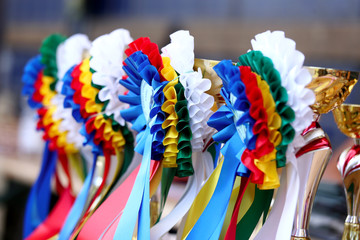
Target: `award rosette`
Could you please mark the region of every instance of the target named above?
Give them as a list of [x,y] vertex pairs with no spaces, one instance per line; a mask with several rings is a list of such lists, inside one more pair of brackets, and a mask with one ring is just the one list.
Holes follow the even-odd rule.
[[[218,239],[220,234],[227,239],[249,239],[261,216],[265,221],[274,189],[280,186],[276,168],[286,166],[285,172],[292,175],[291,179],[296,179],[297,171],[292,166],[296,164],[294,147],[301,141],[301,131],[312,122],[312,112],[309,106],[314,100],[314,95],[311,90],[304,89],[311,79],[310,74],[302,67],[303,55],[296,51],[294,42],[285,38],[282,32],[266,32],[256,36],[256,40],[252,41],[253,49],[239,58],[240,62],[235,67],[231,62],[225,60],[216,65],[214,69],[223,82],[221,94],[226,104],[221,107],[211,117],[208,124],[218,130],[213,139],[224,144],[221,150],[224,157],[202,189],[190,210],[183,233],[183,238],[192,239],[204,238],[209,239]],[[289,199],[292,205],[288,215],[279,217],[288,218],[293,218],[297,200],[297,196]],[[241,177],[237,197],[232,196],[232,192],[237,176]],[[291,233],[292,223],[284,230],[289,239]],[[289,193],[290,189],[286,189],[288,179],[284,177],[285,189],[281,191]],[[228,207],[230,199],[237,199],[230,210]],[[294,65],[283,63],[288,60],[291,55]],[[293,183],[292,188],[298,188],[298,182],[288,182]],[[278,198],[284,198],[282,194],[278,194]],[[276,224],[275,220],[270,224]]]
[[[188,31],[178,31],[170,35],[171,43],[162,48],[162,57],[170,57],[170,64],[174,69],[178,75],[178,82],[175,86],[177,97],[177,102],[175,108],[179,121],[176,126],[176,130],[179,132],[178,145],[179,152],[177,158],[178,168],[164,168],[161,183],[161,200],[159,221],[150,229],[151,239],[158,239],[172,228],[183,218],[189,209],[204,180],[214,170],[214,162],[212,156],[207,150],[213,131],[206,123],[209,118],[213,113],[211,109],[214,105],[214,97],[206,93],[211,87],[211,81],[203,77],[202,69],[197,69],[193,70],[194,64],[194,38],[190,35]],[[180,169],[185,168],[180,165],[185,159],[192,164],[194,169],[193,174],[188,179],[185,192],[175,207],[169,214],[160,219],[162,210],[166,201],[166,197],[175,174],[180,177],[186,176],[192,172],[191,169],[183,174]]]
[[[24,231],[24,237],[31,239],[46,238],[51,237],[59,231],[62,223],[66,216],[74,200],[71,183],[71,177],[69,164],[76,168],[80,176],[84,176],[81,165],[80,149],[83,138],[78,132],[79,126],[62,106],[62,96],[58,94],[56,90],[61,82],[57,80],[63,77],[58,69],[62,69],[63,65],[57,63],[57,53],[60,48],[65,49],[69,49],[68,45],[74,42],[79,42],[80,37],[87,40],[86,36],[80,35],[75,35],[65,40],[65,37],[58,35],[51,35],[44,41],[40,50],[41,55],[34,58],[28,63],[24,70],[23,81],[25,85],[22,92],[28,96],[28,102],[31,107],[37,109],[38,119],[37,128],[44,131],[43,137],[46,142],[41,169],[39,176],[32,188],[28,200],[25,214]],[[50,182],[55,171],[56,188],[60,198],[56,205],[49,215],[50,191]],[[67,183],[64,187],[59,177],[60,168],[67,178]],[[77,60],[75,51],[71,60],[73,62]],[[59,159],[59,166],[56,167],[57,159]],[[69,64],[69,61],[63,61],[64,64]]]
[[[149,207],[149,202],[150,190],[153,184],[157,187],[161,176],[162,168],[159,161],[150,163],[152,158],[159,160],[165,150],[162,142],[165,138],[165,134],[162,128],[162,119],[165,119],[165,114],[161,109],[161,105],[164,100],[164,96],[163,89],[166,83],[161,83],[159,71],[164,69],[163,63],[156,44],[150,42],[149,38],[141,38],[129,44],[129,48],[124,52],[129,56],[124,62],[124,70],[128,77],[120,80],[120,84],[124,86],[129,90],[126,95],[119,95],[118,97],[121,102],[129,104],[129,108],[120,111],[120,116],[132,124],[132,128],[137,132],[135,152],[142,154],[143,156],[140,166],[132,172],[128,178],[112,193],[87,222],[77,238],[82,239],[88,239],[88,237],[107,238],[119,238],[119,233],[122,238],[131,238],[135,227],[136,221],[139,215],[139,236],[146,235],[150,228]],[[153,112],[152,118],[150,118],[151,104],[154,100],[154,102],[160,101],[157,105],[157,111]],[[153,99],[155,90],[157,90],[158,100]],[[154,182],[149,184],[149,179],[154,179]],[[152,151],[154,145],[157,150]],[[165,72],[169,70],[169,68],[162,71]],[[166,80],[162,74],[162,80]],[[152,128],[150,131],[150,119]],[[173,156],[169,153],[169,159]],[[118,204],[113,203],[117,200]],[[140,73],[144,74],[142,77]]]
[[[109,34],[104,35],[96,39],[89,50],[89,55],[79,64],[69,70],[64,78],[64,84],[62,88],[62,92],[65,96],[64,106],[72,110],[72,115],[77,122],[82,123],[81,133],[85,138],[84,144],[92,146],[93,162],[89,173],[71,211],[68,216],[60,233],[59,239],[68,239],[76,236],[87,219],[88,219],[125,172],[130,164],[133,156],[133,138],[132,134],[127,127],[124,120],[116,113],[127,106],[118,100],[118,93],[124,93],[117,83],[119,79],[126,77],[122,69],[122,58],[124,53],[124,49],[131,40],[129,32],[123,29],[118,29]],[[117,160],[115,167],[115,171],[109,183],[106,184],[110,169],[112,155],[116,155]]]

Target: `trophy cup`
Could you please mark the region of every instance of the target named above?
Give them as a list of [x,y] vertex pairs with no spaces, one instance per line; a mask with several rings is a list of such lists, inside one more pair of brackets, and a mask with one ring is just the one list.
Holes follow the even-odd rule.
[[356,240],[360,239],[360,199],[360,193],[359,189],[360,185],[360,116],[360,105],[353,105],[343,104],[334,110],[333,114],[338,127],[341,131],[343,133],[354,140],[354,145],[351,147],[344,150],[339,157],[337,166],[343,181],[347,204],[347,217],[344,226],[344,232],[341,240]]
[[300,186],[299,195],[292,234],[291,240],[299,240],[310,239],[308,230],[311,211],[315,195],[320,181],[324,171],[331,156],[332,150],[329,139],[318,123],[321,114],[327,113],[341,104],[350,93],[358,78],[358,73],[325,68],[307,67],[312,76],[312,81],[307,87],[313,90],[316,96],[316,102],[312,106],[314,113],[314,120],[310,126],[303,132],[305,143],[303,147],[299,149],[296,155],[299,164],[298,168],[300,179]]

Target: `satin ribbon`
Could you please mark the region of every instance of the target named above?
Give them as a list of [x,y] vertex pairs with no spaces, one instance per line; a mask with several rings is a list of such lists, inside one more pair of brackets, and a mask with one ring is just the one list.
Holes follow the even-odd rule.
[[84,183],[82,188],[75,201],[69,213],[59,234],[59,240],[68,240],[70,237],[80,218],[84,210],[84,207],[87,201],[88,196],[91,185],[95,171],[96,165],[97,155],[94,155],[92,168],[90,172],[87,176]]
[[231,240],[236,238],[236,229],[237,223],[240,207],[240,205],[242,201],[242,199],[245,193],[245,191],[249,183],[249,178],[244,177],[242,178],[241,179],[241,183],[240,185],[238,197],[237,197],[235,205],[229,226],[224,239],[227,240]]
[[69,187],[63,190],[63,192],[60,197],[58,201],[49,215],[36,229],[36,230],[29,235],[26,240],[48,239],[59,233],[61,227],[67,216],[75,200],[75,198],[71,192],[71,188]]
[[[204,161],[206,160],[202,153],[198,152],[194,152],[192,157],[195,170],[193,175],[189,177],[184,193],[172,211],[155,224],[150,230],[150,239],[159,239],[165,234],[170,231],[170,230],[180,219],[186,215],[197,194],[200,189],[203,182],[204,166]],[[166,199],[163,200],[165,203]]]
[[36,109],[40,108],[42,106],[41,102],[42,102],[43,97],[39,92],[39,87],[41,86],[42,82],[42,70],[44,66],[41,62],[41,56],[39,55],[35,57],[34,57],[28,61],[24,69],[24,72],[22,77],[22,81],[24,85],[22,89],[22,95],[23,95],[27,96],[27,100],[28,104],[31,108]]
[[[150,233],[150,214],[149,203],[150,195],[149,191],[150,171],[151,150],[152,136],[148,127],[144,134],[146,137],[143,158],[138,175],[135,181],[133,189],[129,197],[126,205],[124,209],[114,236],[114,239],[131,239],[133,234],[137,218],[139,216],[138,229],[138,239],[149,239]],[[140,212],[138,216],[132,213]]]
[[231,194],[237,170],[240,163],[240,156],[246,147],[244,142],[240,138],[238,134],[234,134],[221,150],[224,156],[224,163],[214,192],[210,200],[205,209],[190,232],[186,235],[186,239],[218,239],[225,216],[228,204]]
[[49,210],[50,201],[51,193],[51,178],[55,170],[56,164],[57,156],[56,152],[49,150],[49,141],[47,141],[45,145],[41,169],[39,175],[31,189],[27,202],[25,211],[23,231],[23,238],[28,237],[32,231],[42,223],[46,218],[48,214]]
[[[100,206],[94,213],[86,223],[83,228],[80,232],[77,238],[78,240],[87,239],[98,239],[102,237],[106,239],[112,239],[116,230],[117,224],[118,223],[134,185],[137,176],[139,172],[140,166],[139,166],[131,172],[131,173],[125,180]],[[160,161],[151,161],[150,167],[151,171],[150,182],[150,192],[152,195],[155,191],[160,181],[161,175]]]
[[[296,206],[297,200],[302,196],[298,196],[300,191],[300,187],[305,186],[305,182],[307,178],[308,167],[311,163],[312,157],[311,151],[331,147],[329,141],[325,138],[315,139],[315,140],[300,148],[296,154],[296,158],[289,155],[287,158],[288,163],[282,173],[280,187],[277,193],[272,210],[269,214],[267,221],[256,237],[255,240],[261,240],[265,237],[269,237],[280,240],[289,238],[291,236],[291,232],[293,225],[293,221],[288,219],[294,219],[296,211]],[[314,121],[310,126],[303,131],[303,136],[320,125]]]
[[255,193],[254,200],[249,209],[237,225],[236,228],[236,240],[245,240],[249,239],[260,219],[263,215],[263,221],[267,220],[266,220],[267,214],[269,209],[273,194],[273,190],[260,190],[255,185]]
[[222,160],[215,169],[214,171],[201,189],[193,202],[187,216],[183,229],[183,231],[181,239],[185,239],[186,237],[194,226],[209,202],[215,190],[221,171],[224,161]]

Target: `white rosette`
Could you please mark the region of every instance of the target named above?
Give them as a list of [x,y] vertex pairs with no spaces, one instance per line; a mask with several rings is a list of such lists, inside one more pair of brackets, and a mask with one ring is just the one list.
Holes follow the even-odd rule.
[[288,100],[287,104],[294,110],[295,115],[295,119],[291,124],[295,131],[295,137],[292,143],[288,145],[286,156],[287,160],[286,171],[283,171],[281,178],[281,184],[271,211],[267,220],[255,239],[290,239],[293,223],[296,207],[299,191],[300,178],[307,176],[301,176],[301,171],[298,165],[302,162],[301,158],[296,160],[295,154],[297,149],[304,145],[304,140],[301,134],[304,129],[310,125],[313,119],[313,112],[310,107],[315,101],[315,95],[312,90],[305,87],[312,79],[311,75],[303,65],[305,56],[302,53],[296,50],[296,44],[293,40],[286,38],[284,32],[280,31],[273,32],[267,31],[257,35],[251,42],[253,50],[261,51],[263,55],[270,58],[281,77],[282,86],[287,90],[288,96]]
[[214,105],[214,98],[205,92],[211,88],[211,81],[202,77],[201,70],[193,72],[194,58],[194,39],[189,33],[189,31],[180,30],[170,35],[171,43],[162,48],[162,56],[169,57],[171,66],[180,74],[179,79],[184,88],[184,94],[188,103],[188,107],[190,120],[189,124],[192,132],[192,160],[194,168],[194,175],[190,176],[186,186],[185,191],[181,199],[170,213],[153,226],[150,231],[151,239],[159,239],[181,220],[188,211],[199,190],[204,180],[204,170],[207,175],[210,175],[213,168],[211,157],[207,152],[203,153],[202,151],[208,138],[212,136],[213,129],[208,126],[207,122],[213,112],[209,109]]
[[63,105],[64,100],[64,96],[59,94],[57,94],[51,99],[52,103],[52,104],[56,106],[56,109],[52,116],[52,117],[55,121],[57,120],[61,120],[59,127],[59,131],[63,132],[67,132],[66,137],[67,142],[70,144],[74,144],[75,147],[80,150],[80,149],[83,145],[83,143],[85,140],[84,136],[81,135],[80,132],[82,125],[75,120],[72,115],[72,111],[71,108],[64,108]]
[[128,45],[133,41],[128,30],[122,29],[117,29],[110,33],[101,36],[94,40],[92,48],[90,50],[90,54],[92,57],[90,61],[90,67],[95,71],[92,76],[93,83],[102,87],[98,95],[99,98],[102,102],[109,101],[105,111],[107,115],[114,115],[114,120],[123,126],[125,124],[125,120],[120,116],[120,110],[128,108],[128,104],[122,103],[118,98],[119,95],[123,95],[126,90],[123,86],[119,84],[119,80],[126,76],[125,72],[122,68],[124,59],[124,52]]
[[63,83],[61,80],[65,75],[68,70],[73,66],[80,63],[83,59],[85,53],[89,50],[91,46],[91,42],[86,35],[82,34],[75,34],[67,39],[62,43],[58,47],[56,53],[56,59],[58,70],[57,74],[59,81],[57,82],[56,89],[57,92],[61,92],[62,87]]

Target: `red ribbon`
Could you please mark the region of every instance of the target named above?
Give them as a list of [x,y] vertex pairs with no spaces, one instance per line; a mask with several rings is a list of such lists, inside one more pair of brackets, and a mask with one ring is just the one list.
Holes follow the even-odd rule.
[[64,191],[59,200],[49,215],[43,223],[37,227],[33,233],[25,240],[31,240],[48,239],[59,233],[64,222],[76,198],[72,194],[70,189],[68,186]]
[[[105,230],[109,227],[109,231],[115,232],[117,224],[121,216],[123,210],[126,204],[129,197],[139,170],[140,166],[138,166],[131,174],[100,206],[88,220],[80,232],[77,238],[79,240],[98,239]],[[152,160],[150,168],[150,180],[154,177],[156,172],[159,168],[161,162]]]
[[231,220],[224,239],[227,240],[232,240],[236,238],[236,229],[238,216],[241,203],[243,197],[246,189],[249,183],[249,178],[243,177],[241,179],[241,183],[239,191],[232,215]]
[[56,172],[56,184],[58,192],[60,197],[57,203],[43,223],[37,227],[34,231],[26,240],[48,239],[59,233],[64,222],[75,200],[75,198],[71,191],[72,187],[71,182],[70,172],[67,155],[62,151],[58,151],[58,159],[68,179],[68,185],[65,189],[62,185]]
[[243,154],[241,158],[242,163],[251,171],[250,180],[254,183],[259,184],[263,184],[264,173],[260,170],[257,167],[254,163],[254,159],[259,159],[274,150],[274,144],[269,140],[268,118],[266,110],[264,107],[262,95],[260,88],[258,87],[256,75],[252,72],[250,67],[246,66],[241,66],[239,67],[241,79],[245,86],[245,92],[248,99],[250,103],[250,108],[249,113],[252,118],[256,121],[254,125],[252,130],[254,135],[257,135],[255,146],[255,149],[252,150],[246,149]]
[[89,99],[86,98],[81,95],[81,91],[84,85],[84,84],[80,82],[80,76],[81,72],[80,67],[82,63],[81,63],[76,66],[75,66],[71,75],[73,78],[72,82],[71,83],[71,88],[76,91],[75,92],[73,96],[73,100],[76,104],[80,105],[80,113],[82,117],[82,118],[86,119],[90,117],[91,115],[92,114],[97,112],[88,113],[85,108],[86,103]]
[[43,71],[40,71],[38,75],[36,80],[34,84],[34,88],[35,90],[32,96],[32,99],[37,102],[41,103],[44,97],[42,94],[41,96],[40,89],[43,83],[42,80],[43,75]]
[[129,48],[125,50],[125,55],[129,56],[135,52],[140,51],[148,57],[151,64],[151,65],[155,66],[158,71],[160,74],[161,81],[166,81],[166,78],[161,74],[161,70],[162,70],[164,66],[163,65],[162,58],[160,54],[159,49],[157,44],[150,41],[151,40],[147,37],[142,37],[137,39],[128,45],[130,47]]

